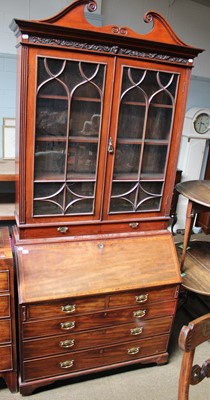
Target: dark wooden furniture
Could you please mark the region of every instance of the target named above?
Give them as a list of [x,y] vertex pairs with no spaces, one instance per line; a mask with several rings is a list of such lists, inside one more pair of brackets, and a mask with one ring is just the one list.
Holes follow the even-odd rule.
[[189,391],[190,385],[195,385],[201,382],[205,377],[210,378],[210,358],[204,362],[202,366],[197,365],[193,365],[193,362],[196,349],[197,346],[210,339],[210,314],[206,315],[194,320],[187,325],[189,326],[183,326],[180,333],[179,340],[179,346],[184,352],[181,365],[179,383],[178,400],[189,400]]
[[177,191],[188,198],[188,203],[186,215],[186,222],[183,249],[181,252],[181,267],[183,274],[183,280],[182,285],[187,289],[194,292],[205,295],[210,295],[210,251],[208,242],[194,241],[189,242],[192,225],[197,212],[207,210],[210,208],[210,181],[206,180],[188,181],[180,183],[176,186]]
[[5,227],[0,229],[0,377],[4,379],[11,392],[17,392],[17,373],[16,350],[16,336],[15,317],[14,284],[14,274],[13,259],[8,229]]
[[175,187],[176,187],[177,184],[181,182],[181,180],[182,170],[178,169],[177,169],[176,173],[175,184],[171,205],[170,215],[172,220],[171,225],[171,230],[172,234],[174,234],[173,229],[177,221],[177,207],[178,199],[179,195]]
[[11,27],[18,38],[18,95],[21,100],[17,113],[17,130],[19,143],[19,176],[17,181],[16,226],[13,230],[18,283],[20,370],[20,393],[29,394],[37,387],[60,379],[133,364],[155,362],[159,364],[166,362],[168,357],[167,346],[177,302],[178,290],[181,280],[177,256],[171,233],[167,230],[176,173],[176,167],[189,81],[194,58],[201,51],[185,44],[178,38],[164,19],[156,11],[145,14],[145,22],[153,22],[153,29],[146,35],[140,35],[125,27],[107,26],[100,28],[90,25],[84,15],[84,5],[92,12],[96,7],[95,1],[80,0],[71,4],[57,15],[44,21],[13,20]]
[[[196,224],[201,227],[203,231],[207,234],[210,234],[210,212],[201,212],[203,213],[199,213],[196,220]],[[204,179],[206,180],[210,180],[210,151],[209,151],[206,168]]]

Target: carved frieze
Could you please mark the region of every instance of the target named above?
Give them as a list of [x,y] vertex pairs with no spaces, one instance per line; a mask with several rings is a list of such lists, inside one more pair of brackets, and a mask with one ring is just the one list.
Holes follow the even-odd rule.
[[[157,53],[140,51],[127,48],[122,48],[118,46],[111,46],[104,44],[98,44],[76,41],[71,41],[60,39],[44,37],[32,36],[29,38],[29,42],[36,44],[48,45],[53,46],[58,46],[72,48],[84,50],[102,52],[129,56],[139,58],[144,58],[160,60],[172,62],[176,63],[187,64],[189,59],[186,58],[170,56],[171,55]],[[125,34],[124,28],[120,28],[123,29],[123,34]]]

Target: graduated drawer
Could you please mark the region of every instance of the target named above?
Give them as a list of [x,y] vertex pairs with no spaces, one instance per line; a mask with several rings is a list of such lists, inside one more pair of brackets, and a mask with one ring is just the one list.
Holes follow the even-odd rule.
[[0,320],[0,343],[7,343],[11,341],[11,321],[9,320]]
[[26,318],[29,319],[46,318],[56,316],[68,315],[88,312],[93,311],[101,310],[105,308],[105,297],[103,296],[99,297],[91,298],[76,299],[72,298],[63,300],[56,302],[37,304],[31,304],[26,307]]
[[7,295],[0,295],[0,318],[9,317],[10,317],[10,296],[9,294]]
[[41,321],[30,321],[23,324],[23,339],[30,338],[41,337],[64,333],[68,334],[72,331],[79,331],[90,330],[106,326],[109,326],[132,322],[136,323],[141,320],[155,318],[157,317],[173,315],[176,308],[176,301],[172,300],[167,302],[157,303],[132,307],[128,308],[118,309],[77,316],[71,316]]
[[7,270],[3,271],[0,271],[0,292],[9,291],[9,271]]
[[93,331],[87,331],[80,333],[73,332],[66,335],[62,335],[40,339],[26,340],[23,343],[23,358],[26,359],[41,357],[63,353],[67,353],[70,351],[75,351],[93,347],[100,347],[116,343],[134,340],[141,338],[163,334],[169,333],[171,328],[172,320],[172,316],[160,318],[133,323],[110,327],[109,328],[97,329]]
[[0,345],[0,371],[3,372],[1,371],[11,370],[12,368],[12,347],[11,345],[7,345],[3,346],[4,345]]
[[111,308],[124,306],[129,305],[141,304],[157,302],[161,301],[161,302],[166,300],[173,299],[177,297],[177,286],[171,286],[173,287],[169,287],[162,289],[146,290],[142,290],[140,289],[136,291],[114,294],[109,296],[109,307]]
[[164,335],[160,336],[157,336],[150,338],[123,343],[116,345],[99,348],[78,352],[74,352],[56,356],[43,358],[23,362],[23,380],[27,381],[46,378],[52,376],[57,376],[65,374],[70,374],[74,372],[85,370],[90,370],[94,368],[102,367],[108,365],[115,365],[119,363],[130,362],[149,356],[152,356],[166,352],[168,344],[169,335]]

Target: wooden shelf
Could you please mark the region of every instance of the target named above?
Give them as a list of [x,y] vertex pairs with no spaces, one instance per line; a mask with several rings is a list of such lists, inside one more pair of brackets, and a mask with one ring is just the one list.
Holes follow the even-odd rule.
[[15,161],[13,160],[0,160],[0,181],[15,181]]
[[13,203],[0,203],[0,221],[13,220],[15,220],[14,211],[15,213],[15,204]]

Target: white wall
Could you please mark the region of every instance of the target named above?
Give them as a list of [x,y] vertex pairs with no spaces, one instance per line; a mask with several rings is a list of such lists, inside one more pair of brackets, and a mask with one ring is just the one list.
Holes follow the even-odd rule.
[[140,33],[145,33],[151,24],[144,24],[143,17],[144,13],[151,10],[154,10],[160,13],[165,17],[180,39],[190,45],[200,48],[205,49],[205,53],[202,53],[196,60],[193,75],[201,76],[210,78],[210,8],[197,3],[191,0],[123,0],[103,0],[102,7],[102,12],[105,24],[115,24],[123,26],[127,26]]

